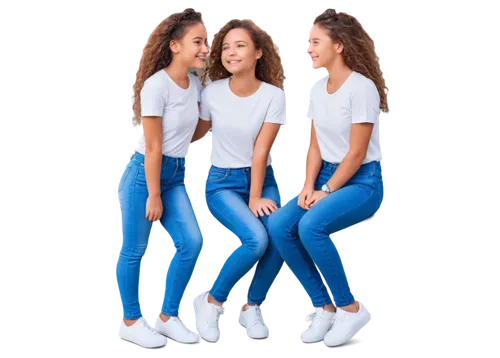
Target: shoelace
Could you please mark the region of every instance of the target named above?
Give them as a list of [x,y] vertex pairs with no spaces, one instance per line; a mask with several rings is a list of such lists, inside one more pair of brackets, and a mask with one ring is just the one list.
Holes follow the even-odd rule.
[[255,307],[255,315],[252,315],[252,320],[251,325],[254,326],[252,325],[260,324],[265,325],[260,308],[261,307]]
[[310,328],[315,326],[320,322],[323,317],[324,316],[318,316],[316,313],[316,312],[307,316],[306,319],[307,322],[312,321],[309,327]]
[[220,315],[224,313],[224,309],[223,307],[215,306],[212,311],[212,313],[210,322],[208,322],[208,326],[211,327],[218,327],[218,322]]
[[141,320],[140,323],[140,325],[148,331],[154,334],[158,334],[157,333],[145,320]]

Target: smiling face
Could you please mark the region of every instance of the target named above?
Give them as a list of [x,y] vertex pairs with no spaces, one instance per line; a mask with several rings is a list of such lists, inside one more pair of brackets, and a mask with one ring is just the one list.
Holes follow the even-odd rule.
[[243,73],[247,71],[251,71],[255,72],[255,69],[257,61],[262,55],[262,50],[257,50],[248,32],[244,29],[240,28],[236,28],[229,31],[225,36],[222,43],[221,61],[226,70],[234,75],[235,74]]
[[179,40],[172,40],[170,44],[173,55],[179,57],[180,61],[190,68],[197,68],[202,69],[204,68],[205,58],[208,53],[207,32],[205,26],[201,23],[197,23],[187,28],[183,37]]
[[341,43],[337,43],[333,42],[326,29],[316,23],[311,29],[309,39],[310,44],[307,51],[313,62],[313,68],[318,69],[316,68],[326,67],[332,63],[338,56],[342,56],[343,47]]

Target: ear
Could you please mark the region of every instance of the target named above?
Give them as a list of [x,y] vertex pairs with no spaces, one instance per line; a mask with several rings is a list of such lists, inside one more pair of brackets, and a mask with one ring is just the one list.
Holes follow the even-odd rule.
[[256,59],[260,59],[261,58],[263,54],[262,50],[257,50],[256,53]]
[[178,42],[174,40],[170,40],[169,47],[170,45],[170,50],[175,54],[179,53],[179,49],[180,45]]
[[336,53],[341,54],[343,52],[343,48],[344,48],[342,43],[341,42],[337,42],[336,44],[335,42],[335,47]]

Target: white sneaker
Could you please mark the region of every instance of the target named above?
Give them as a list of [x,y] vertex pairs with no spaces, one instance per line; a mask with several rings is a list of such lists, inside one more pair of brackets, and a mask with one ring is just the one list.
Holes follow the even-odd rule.
[[351,339],[362,327],[368,323],[371,318],[371,316],[367,309],[359,302],[359,310],[357,313],[353,313],[345,311],[338,307],[337,310],[332,327],[324,338],[324,343],[330,347],[342,345]]
[[329,312],[320,307],[317,307],[315,312],[306,317],[306,321],[312,321],[308,329],[303,332],[301,336],[301,340],[305,343],[312,343],[317,342],[323,340],[332,325],[335,314],[334,312]]
[[239,322],[243,327],[247,328],[247,335],[252,338],[257,339],[261,339],[269,337],[269,331],[268,327],[264,323],[260,307],[256,305],[252,306],[249,305],[246,311],[241,310],[239,318]]
[[219,316],[224,313],[224,308],[208,302],[208,292],[204,292],[195,298],[194,303],[193,301],[195,311],[196,321],[196,326],[199,333],[202,338],[209,342],[217,342],[220,336],[220,332],[218,326]]
[[195,343],[199,341],[199,335],[189,330],[178,317],[173,316],[165,322],[162,321],[160,317],[158,317],[156,322],[155,329],[157,332],[178,342],[183,343]]
[[155,348],[164,346],[167,342],[167,338],[159,334],[150,326],[148,324],[145,319],[141,316],[134,324],[130,326],[126,326],[122,319],[119,333],[119,337],[125,340],[136,344],[146,348]]

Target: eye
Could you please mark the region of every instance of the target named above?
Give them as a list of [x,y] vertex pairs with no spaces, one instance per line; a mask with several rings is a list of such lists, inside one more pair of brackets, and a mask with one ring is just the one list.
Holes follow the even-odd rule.
[[244,45],[243,44],[239,44],[238,47],[244,47]]
[[228,47],[223,47],[222,50],[224,51],[228,49]]

